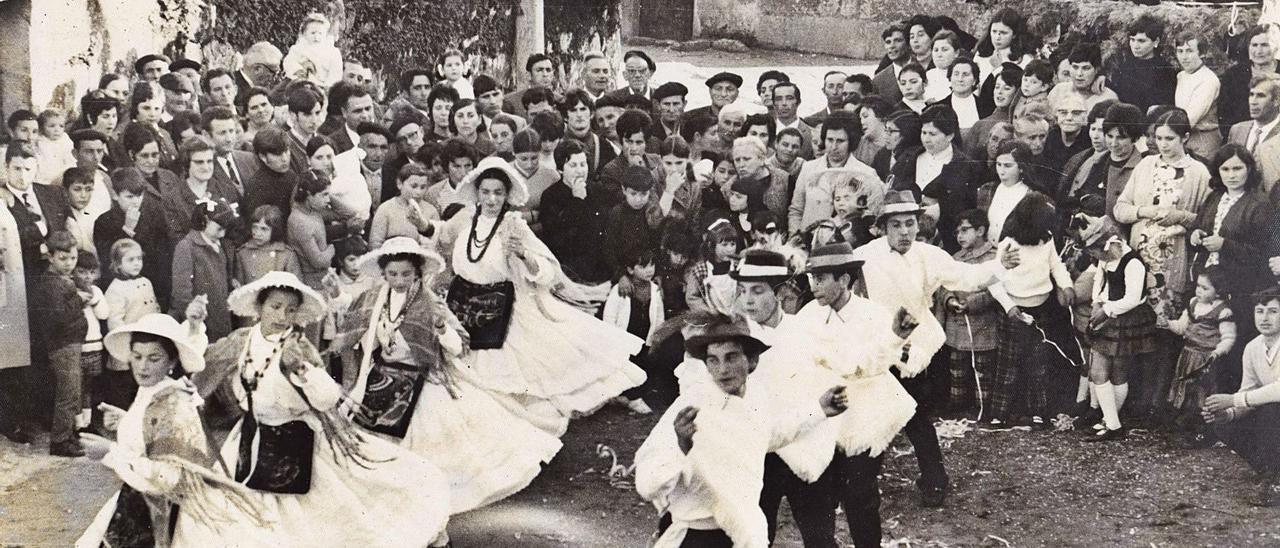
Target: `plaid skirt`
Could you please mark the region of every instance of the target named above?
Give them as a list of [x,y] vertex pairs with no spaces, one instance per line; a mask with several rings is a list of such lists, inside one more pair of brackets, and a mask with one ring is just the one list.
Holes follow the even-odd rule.
[[1132,310],[1115,318],[1108,318],[1100,327],[1093,329],[1090,338],[1092,349],[1104,357],[1128,357],[1141,355],[1153,352],[1157,349],[1156,334],[1156,317],[1152,308],[1144,302]]

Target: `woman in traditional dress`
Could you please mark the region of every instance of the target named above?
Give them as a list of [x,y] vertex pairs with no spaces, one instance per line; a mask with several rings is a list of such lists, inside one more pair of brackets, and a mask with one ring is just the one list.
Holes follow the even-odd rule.
[[210,347],[206,354],[208,368],[194,379],[204,395],[228,383],[245,414],[223,444],[222,454],[237,481],[258,492],[272,520],[271,530],[290,546],[422,547],[447,544],[444,532],[449,513],[448,486],[441,472],[431,463],[388,442],[364,435],[338,410],[342,391],[322,366],[321,356],[301,332],[302,326],[323,319],[327,309],[322,297],[288,272],[272,272],[234,291],[227,300],[231,311],[240,316],[258,318],[256,325],[236,330]]
[[450,482],[451,514],[461,513],[495,502],[524,488],[539,474],[542,464],[551,460],[561,447],[559,439],[543,430],[561,427],[563,418],[537,427],[516,414],[521,406],[494,400],[506,397],[477,388],[466,369],[455,365],[468,343],[465,329],[430,288],[431,277],[443,269],[444,261],[436,252],[424,249],[412,238],[396,236],[359,260],[364,273],[383,282],[358,296],[347,314],[334,344],[334,351],[346,351],[358,343],[358,359],[345,360],[344,383],[352,400],[360,403],[352,416],[357,425],[390,438],[441,468]]
[[470,351],[463,359],[480,387],[513,397],[530,412],[540,417],[564,417],[590,413],[614,397],[646,380],[644,372],[628,360],[642,347],[642,340],[552,297],[553,288],[561,295],[587,292],[561,274],[559,264],[546,246],[535,236],[517,210],[528,199],[524,180],[511,165],[497,157],[485,158],[458,186],[462,201],[478,205],[448,221],[439,242],[451,256],[453,277],[446,302],[468,332]]
[[153,313],[109,333],[103,342],[112,357],[128,363],[139,388],[132,405],[123,414],[111,413],[118,421],[116,442],[91,434],[82,434],[82,443],[88,455],[112,469],[123,482],[119,492],[107,502],[75,546],[84,547],[272,546],[271,541],[258,528],[269,528],[260,507],[260,497],[248,489],[231,481],[220,469],[197,410],[202,401],[185,375],[200,372],[205,364],[199,349],[205,341],[192,341],[191,331],[166,314]]

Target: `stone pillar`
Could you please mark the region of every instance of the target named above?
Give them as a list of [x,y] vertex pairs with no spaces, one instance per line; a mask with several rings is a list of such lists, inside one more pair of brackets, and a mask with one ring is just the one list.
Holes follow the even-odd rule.
[[528,85],[529,74],[524,69],[527,58],[534,53],[544,53],[546,48],[544,5],[544,0],[520,0],[515,22],[515,37],[511,67],[513,89],[520,89]]

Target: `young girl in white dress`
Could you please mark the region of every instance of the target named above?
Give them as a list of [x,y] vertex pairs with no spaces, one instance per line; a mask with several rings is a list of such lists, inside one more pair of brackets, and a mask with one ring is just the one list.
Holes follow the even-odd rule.
[[413,237],[395,237],[359,259],[362,272],[380,283],[359,296],[347,312],[333,348],[345,352],[358,344],[358,352],[346,354],[344,382],[351,390],[348,397],[360,403],[353,416],[358,425],[389,438],[442,468],[450,484],[451,513],[456,514],[487,505],[523,489],[539,474],[542,464],[550,461],[561,447],[560,440],[543,429],[558,426],[558,420],[541,428],[513,412],[521,408],[508,400],[501,405],[497,400],[506,396],[485,391],[474,384],[467,369],[456,364],[468,343],[464,328],[431,289],[430,279],[443,268],[444,260],[435,252],[422,248]]
[[237,315],[258,318],[256,325],[237,330],[212,345],[206,353],[207,369],[195,379],[203,395],[228,382],[245,413],[222,446],[222,455],[233,474],[233,479],[259,493],[272,520],[270,530],[292,546],[426,547],[448,543],[444,532],[449,514],[449,487],[441,471],[424,459],[390,443],[361,433],[339,410],[341,389],[320,364],[325,363],[300,329],[323,318],[328,309],[322,297],[291,274],[274,271],[230,294],[229,307]]
[[330,34],[331,24],[327,17],[318,13],[309,13],[301,24],[298,38],[282,61],[284,72],[287,77],[309,80],[326,89],[343,79],[343,62],[341,53],[334,43],[334,37]]
[[453,278],[446,303],[468,331],[470,352],[462,360],[481,387],[513,397],[530,413],[542,417],[561,417],[566,421],[552,434],[562,434],[568,418],[576,414],[589,414],[627,389],[643,383],[646,374],[629,360],[640,348],[644,341],[554,298],[552,290],[573,285],[562,273],[558,262],[543,242],[533,234],[518,210],[528,197],[523,178],[511,165],[497,157],[487,157],[459,184],[459,193],[463,201],[477,205],[453,217],[443,228],[440,240],[443,249],[451,256]]

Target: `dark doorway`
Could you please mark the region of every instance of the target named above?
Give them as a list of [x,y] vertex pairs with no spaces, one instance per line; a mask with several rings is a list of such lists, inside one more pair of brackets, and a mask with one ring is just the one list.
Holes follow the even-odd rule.
[[639,34],[644,37],[682,41],[692,39],[694,8],[694,0],[640,0],[640,23]]

